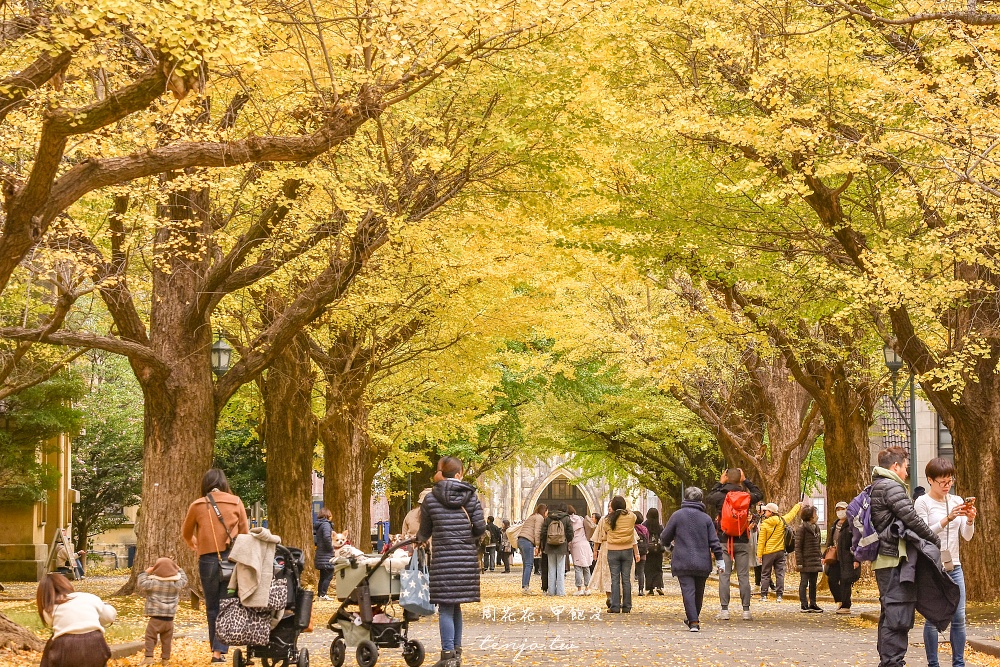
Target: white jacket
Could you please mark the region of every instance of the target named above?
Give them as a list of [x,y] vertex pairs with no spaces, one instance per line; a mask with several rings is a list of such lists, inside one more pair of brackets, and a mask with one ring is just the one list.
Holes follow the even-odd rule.
[[231,589],[234,583],[242,605],[246,607],[257,608],[267,607],[271,583],[273,578],[273,565],[276,546],[280,541],[280,537],[271,534],[266,528],[256,527],[249,530],[249,534],[238,535],[229,554],[229,561],[236,563],[233,576],[235,580],[230,582]]
[[53,638],[66,634],[83,634],[95,631],[104,632],[104,627],[112,624],[116,619],[116,611],[114,607],[105,603],[97,596],[89,593],[79,592],[69,593],[66,602],[54,606],[51,616],[46,613],[43,620],[53,628]]

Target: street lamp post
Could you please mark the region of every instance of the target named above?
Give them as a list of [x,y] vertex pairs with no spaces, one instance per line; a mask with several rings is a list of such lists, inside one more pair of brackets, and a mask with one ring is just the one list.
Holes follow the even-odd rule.
[[217,377],[221,377],[230,369],[230,365],[233,349],[220,330],[217,335],[218,337],[211,347],[211,366],[213,371]]
[[[904,364],[903,360],[892,345],[887,343],[884,347],[883,352],[886,365],[891,375],[893,386],[893,390],[890,400],[897,413],[906,425],[908,430],[910,451],[910,464],[909,475],[911,482],[911,489],[917,486],[917,440],[915,402],[915,377],[911,368],[908,368],[908,378],[906,383],[897,390],[897,377]],[[899,404],[899,400],[907,389],[909,393],[909,416],[905,415]]]

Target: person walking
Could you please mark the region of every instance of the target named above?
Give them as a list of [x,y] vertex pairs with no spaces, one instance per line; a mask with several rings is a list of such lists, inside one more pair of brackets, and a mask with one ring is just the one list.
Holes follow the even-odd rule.
[[[743,620],[752,620],[750,609],[751,593],[749,574],[751,557],[748,532],[749,526],[749,508],[762,500],[763,494],[757,486],[747,479],[741,468],[729,468],[722,473],[719,481],[707,495],[704,502],[710,515],[717,522],[719,541],[723,544],[725,569],[719,580],[720,620],[730,620],[729,606],[731,598],[731,579],[734,568],[738,578]],[[727,504],[731,507],[745,507],[747,512],[746,519],[747,528],[737,535],[729,535],[724,531],[720,517],[723,509]]]
[[509,519],[502,519],[502,525],[500,529],[501,536],[500,538],[498,554],[500,562],[504,565],[504,573],[509,573],[510,569],[512,552],[512,546],[507,532],[511,525]]
[[871,490],[870,518],[872,526],[879,535],[878,555],[873,566],[879,591],[880,609],[877,644],[881,667],[903,667],[908,646],[908,632],[913,627],[917,596],[916,582],[904,580],[902,570],[905,564],[907,550],[905,540],[893,536],[887,528],[896,521],[901,521],[904,527],[919,537],[939,547],[939,538],[916,512],[907,487],[909,456],[901,447],[890,447],[879,451],[878,464],[874,469]]
[[655,590],[659,595],[663,596],[663,558],[666,550],[660,537],[663,527],[660,523],[659,510],[654,507],[647,510],[646,519],[643,525],[647,528],[650,538],[649,550],[645,562],[645,572],[644,577],[647,595],[652,595]]
[[573,562],[576,590],[574,595],[587,595],[592,574],[591,567],[593,560],[593,551],[587,536],[589,517],[582,517],[576,513],[575,507],[569,505],[567,509],[573,529],[573,536],[569,549]]
[[650,535],[648,529],[642,525],[643,517],[640,511],[635,511],[636,523],[635,529],[637,534],[637,544],[639,555],[639,560],[636,564],[636,575],[638,595],[645,596],[645,564],[649,549]]
[[714,523],[707,513],[703,500],[703,491],[697,487],[685,487],[681,508],[673,513],[661,533],[660,540],[664,545],[673,544],[671,563],[671,573],[680,585],[685,612],[685,623],[691,632],[700,632],[700,615],[702,608],[706,581],[713,569],[712,555],[715,559],[715,568],[720,574],[725,568],[722,546]]
[[170,661],[174,628],[174,618],[178,609],[180,592],[188,585],[187,575],[171,558],[160,557],[153,566],[138,574],[136,585],[136,592],[146,597],[144,612],[149,618],[144,636],[145,650],[143,665],[154,665],[154,652],[158,639],[161,645],[161,663],[166,666]]
[[96,595],[76,591],[68,579],[60,573],[50,573],[42,578],[36,591],[36,606],[37,612],[44,625],[51,627],[52,635],[44,647],[39,667],[105,667],[112,655],[104,634],[104,628],[114,622],[117,615],[114,607],[105,603]]
[[542,524],[541,535],[541,550],[548,562],[548,595],[553,596],[565,596],[565,574],[566,560],[573,537],[574,530],[569,516],[566,511],[567,507],[564,503],[557,503],[549,513]]
[[331,562],[334,555],[332,540],[333,527],[332,522],[332,513],[328,508],[324,507],[318,511],[316,520],[313,525],[315,550],[314,559],[314,565],[318,572],[319,578],[317,589],[318,599],[323,600],[329,600],[328,591],[333,578],[333,566]]
[[805,613],[822,613],[824,610],[818,606],[816,598],[818,575],[822,568],[821,535],[817,522],[818,516],[814,506],[805,506],[801,512],[801,524],[797,530],[795,546],[796,569],[800,574],[799,596],[801,611]]
[[438,460],[432,492],[424,499],[417,544],[425,544],[433,538],[434,550],[429,569],[431,603],[438,605],[441,642],[441,658],[433,667],[460,667],[462,651],[462,621],[461,604],[480,602],[480,577],[477,540],[487,529],[482,507],[475,489],[472,485],[462,480],[464,469],[462,461],[456,457],[446,456]]
[[[955,466],[945,458],[935,458],[926,463],[925,472],[929,487],[926,494],[918,497],[914,504],[916,513],[942,541],[942,563],[949,577],[958,585],[960,592],[959,603],[950,625],[950,639],[953,667],[965,667],[966,621],[966,588],[960,557],[960,539],[968,541],[974,537],[977,512],[973,499],[969,502],[957,495],[950,493],[955,481]],[[925,621],[923,635],[928,667],[939,667],[938,648],[938,630],[929,621]]]
[[636,518],[634,514],[626,509],[627,504],[623,496],[615,496],[610,503],[611,511],[603,521],[606,525],[603,546],[607,551],[607,559],[611,580],[610,613],[630,613],[632,609],[632,593],[631,580],[633,564],[640,562],[635,527]]
[[484,570],[494,571],[497,563],[501,538],[501,529],[496,525],[494,516],[490,515],[487,519],[487,530],[490,535],[490,544],[486,546],[486,557],[484,563]]
[[761,600],[766,601],[773,575],[776,583],[776,602],[780,603],[783,599],[785,570],[787,561],[785,547],[785,530],[789,522],[793,521],[801,508],[801,503],[797,503],[791,510],[783,516],[779,514],[779,506],[774,503],[767,503],[764,508],[764,516],[759,530],[757,554],[762,564],[761,591]]
[[533,594],[530,588],[530,580],[535,556],[541,543],[541,529],[548,509],[546,505],[541,503],[535,506],[535,511],[523,523],[518,534],[517,541],[522,560],[522,592],[527,595]]
[[824,564],[831,592],[838,607],[835,613],[841,615],[851,614],[853,584],[860,576],[860,564],[854,557],[852,549],[852,530],[847,519],[847,501],[840,501],[835,505],[836,521],[829,529],[824,558]]
[[224,595],[229,582],[223,578],[223,563],[228,561],[229,551],[237,535],[249,533],[247,514],[242,500],[232,492],[225,474],[221,469],[213,468],[204,473],[201,485],[202,497],[191,503],[182,526],[182,537],[187,544],[199,557],[199,575],[201,580],[208,625],[208,637],[213,656],[211,661],[215,663],[226,662],[222,656],[228,651],[228,646],[216,638],[216,621],[219,611],[220,601]]

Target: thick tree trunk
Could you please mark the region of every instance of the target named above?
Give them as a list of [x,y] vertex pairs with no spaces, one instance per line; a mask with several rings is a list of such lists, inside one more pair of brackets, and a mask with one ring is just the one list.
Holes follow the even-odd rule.
[[827,478],[826,484],[829,514],[838,501],[850,502],[871,480],[871,461],[869,432],[873,417],[872,401],[860,395],[843,383],[837,383],[832,391],[827,392],[825,400],[820,402],[824,423],[824,451],[826,460]]
[[188,574],[192,585],[199,588],[196,555],[182,542],[181,529],[189,504],[201,496],[200,480],[213,463],[216,411],[214,403],[214,382],[211,364],[212,329],[209,321],[192,321],[192,304],[196,303],[203,276],[208,266],[208,256],[200,241],[211,234],[208,218],[208,191],[173,193],[159,212],[162,223],[156,234],[155,251],[160,262],[153,269],[153,292],[158,297],[152,301],[149,328],[149,344],[152,351],[167,368],[166,374],[153,371],[140,360],[130,360],[144,394],[144,447],[142,500],[136,524],[137,552],[131,578],[121,593],[131,593],[137,574],[162,556],[174,557]]
[[281,537],[283,545],[302,549],[305,554],[307,567],[303,574],[304,582],[313,583],[316,579],[316,571],[312,566],[314,549],[312,528],[311,497],[313,461],[317,436],[316,421],[312,411],[312,392],[314,381],[308,347],[308,338],[301,333],[275,360],[269,368],[264,385],[264,438],[267,455],[267,502],[270,530]]
[[32,651],[41,651],[44,647],[44,642],[32,632],[8,619],[1,611],[0,613],[0,650],[10,650],[19,651],[23,650]]
[[177,359],[165,381],[143,382],[145,422],[142,503],[136,520],[137,552],[131,578],[124,592],[130,591],[138,572],[153,564],[158,557],[165,556],[175,558],[188,574],[193,586],[198,584],[196,556],[182,540],[181,529],[189,504],[201,496],[201,477],[213,464],[215,428],[215,414],[209,350],[211,343],[210,328],[206,326],[200,330],[205,334],[197,336],[181,349],[172,352],[171,357]]
[[326,398],[326,414],[319,422],[319,436],[324,448],[324,504],[333,514],[333,522],[336,532],[349,531],[351,542],[360,549],[368,552],[371,548],[370,534],[371,462],[371,447],[367,432],[367,410],[364,404],[363,390],[354,390],[349,393],[339,392],[328,383]]
[[994,567],[996,557],[994,536],[1000,531],[1000,495],[997,491],[997,481],[1000,477],[1000,397],[996,390],[996,383],[990,378],[979,384],[967,386],[962,397],[964,406],[949,413],[940,411],[953,436],[957,482],[952,492],[964,497],[975,496],[978,513],[974,538],[968,542],[962,541],[961,559],[969,600],[994,601],[1000,598],[1000,588]]

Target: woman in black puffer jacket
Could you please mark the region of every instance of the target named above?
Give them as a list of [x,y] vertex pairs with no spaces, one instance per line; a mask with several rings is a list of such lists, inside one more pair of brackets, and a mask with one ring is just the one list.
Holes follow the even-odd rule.
[[802,612],[824,612],[817,604],[816,597],[818,574],[822,569],[821,535],[817,523],[817,514],[814,506],[806,506],[801,511],[802,524],[798,529],[795,543],[796,569],[800,574],[799,598]]
[[333,568],[331,561],[334,555],[332,540],[332,513],[328,508],[324,507],[319,510],[314,527],[314,543],[316,547],[314,559],[314,564],[319,573],[318,593],[319,599],[328,600],[328,589],[333,577]]
[[439,460],[434,478],[435,485],[423,502],[418,542],[423,543],[433,537],[434,551],[430,566],[430,601],[439,606],[439,624],[442,646],[441,659],[433,667],[461,667],[462,623],[460,604],[480,601],[480,571],[476,539],[487,530],[482,508],[474,487],[462,480],[463,464],[458,458],[447,456]]

